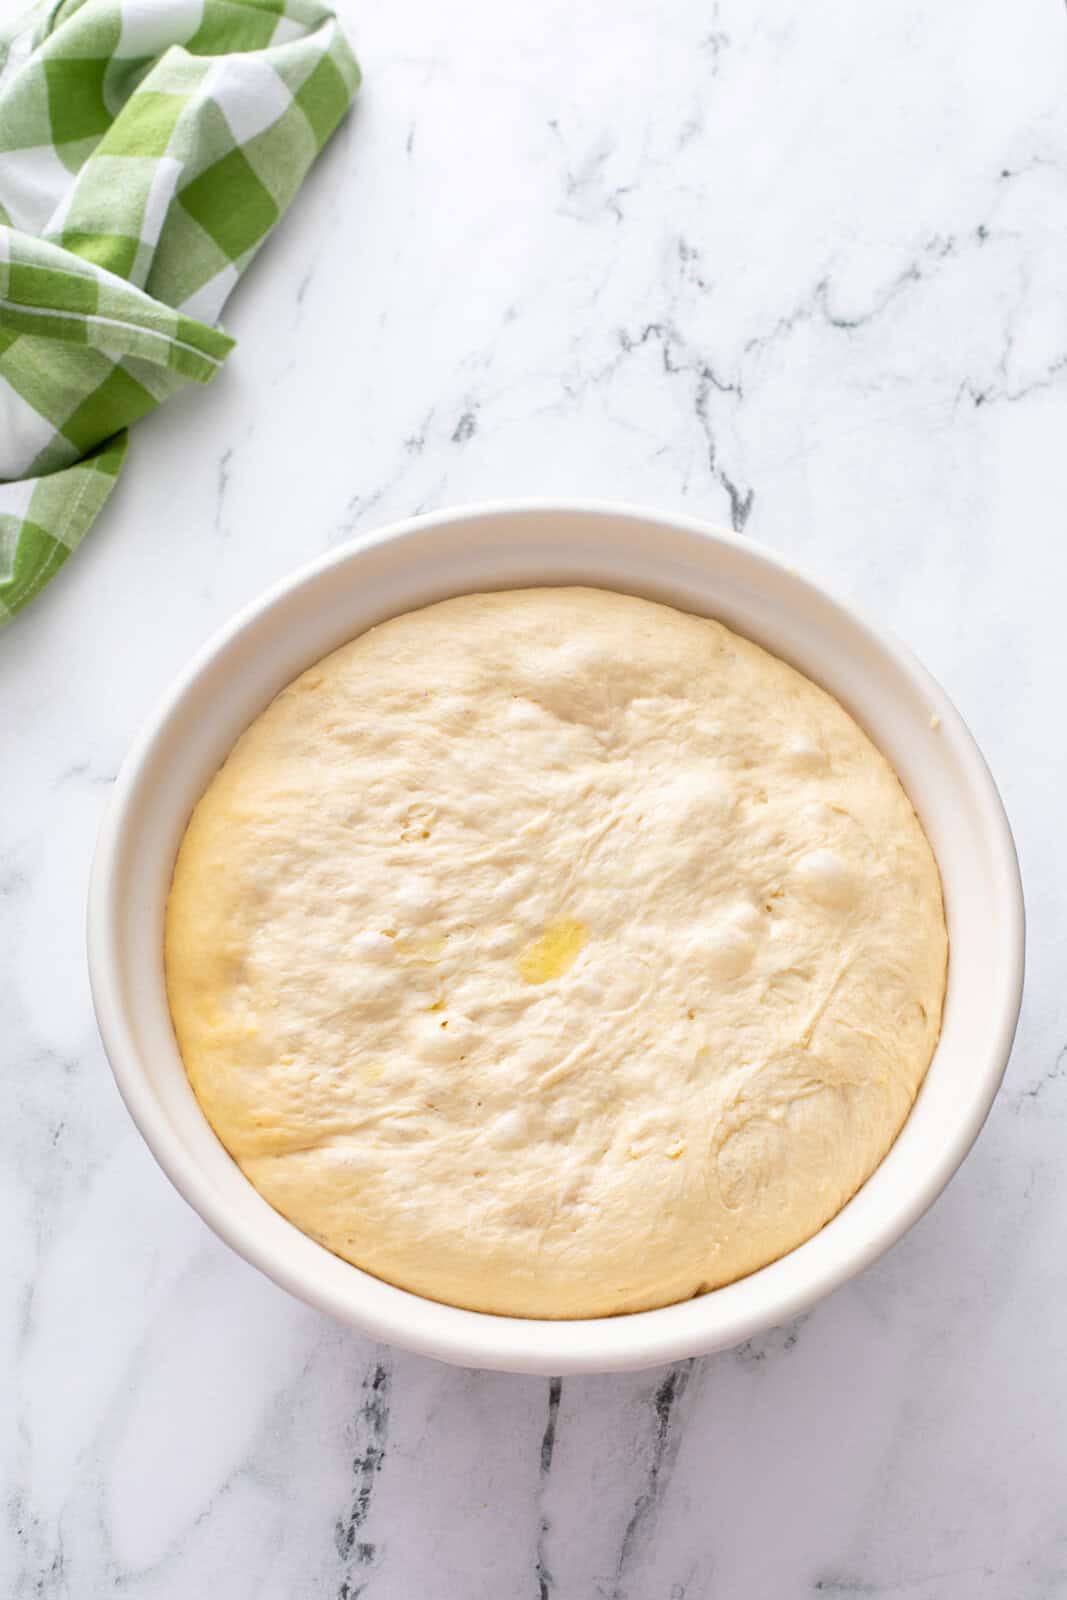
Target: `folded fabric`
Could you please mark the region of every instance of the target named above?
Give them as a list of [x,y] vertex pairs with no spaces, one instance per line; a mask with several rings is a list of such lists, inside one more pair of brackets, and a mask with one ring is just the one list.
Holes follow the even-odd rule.
[[334,15],[316,0],[66,0],[37,8],[0,37],[0,624],[35,596],[81,540],[107,499],[123,464],[129,425],[189,381],[207,383],[219,369],[234,341],[214,325],[233,286],[292,199],[312,162],[339,123],[359,83],[359,70]]

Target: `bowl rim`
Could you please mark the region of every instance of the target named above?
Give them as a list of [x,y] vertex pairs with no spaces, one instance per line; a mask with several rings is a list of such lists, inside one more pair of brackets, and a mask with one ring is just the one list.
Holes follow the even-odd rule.
[[[952,1178],[981,1130],[1006,1070],[1021,1004],[1024,972],[1025,912],[1016,847],[999,792],[978,746],[950,699],[907,646],[856,607],[767,547],[696,518],[645,506],[597,499],[538,497],[480,502],[407,518],[340,545],[279,579],[241,608],[209,636],[150,709],[121,766],[102,816],[91,872],[87,909],[88,964],[93,1004],[105,1050],[122,1099],[156,1161],[186,1201],[231,1248],[290,1293],[376,1339],[454,1363],[522,1372],[573,1373],[644,1368],[728,1347],[799,1315],[882,1255],[922,1216]],[[552,1321],[446,1308],[452,1319],[446,1331],[421,1329],[416,1307],[441,1306],[409,1291],[393,1288],[391,1310],[361,1308],[276,1255],[246,1219],[236,1215],[186,1147],[154,1093],[122,998],[118,855],[144,770],[190,692],[221,654],[270,612],[333,569],[346,567],[385,545],[416,541],[429,530],[527,514],[628,520],[701,537],[787,579],[836,613],[929,700],[939,718],[952,719],[972,796],[981,807],[985,836],[1000,885],[1005,958],[997,1015],[975,1093],[928,1169],[917,1179],[909,1201],[872,1228],[866,1242],[772,1301],[746,1307],[744,1293],[704,1336],[656,1324],[672,1306],[610,1318]],[[606,1351],[598,1353],[595,1337],[568,1351],[567,1332],[632,1329],[633,1339],[605,1334]],[[729,1291],[755,1281],[778,1263],[699,1298],[720,1304]],[[352,1281],[380,1283],[353,1265]]]

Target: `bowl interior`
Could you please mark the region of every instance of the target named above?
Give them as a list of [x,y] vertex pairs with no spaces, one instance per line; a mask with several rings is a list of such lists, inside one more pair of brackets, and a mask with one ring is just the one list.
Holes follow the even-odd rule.
[[[454,513],[419,520],[318,562],[247,609],[196,657],[143,732],[120,774],[101,834],[90,897],[90,966],[101,1030],[124,1098],[157,1158],[184,1195],[230,1244],[292,1292],[379,1338],[462,1364],[552,1373],[644,1366],[728,1346],[796,1313],[876,1257],[908,1227],[940,1191],[976,1136],[1002,1076],[1017,1016],[1022,974],[1022,897],[1010,834],[988,770],[954,707],[912,657],[803,577],[747,542],[685,522],[611,508],[527,506]],[[652,1312],[576,1323],[492,1317],[432,1303],[366,1275],[304,1236],[263,1201],[223,1150],[191,1094],[171,1028],[162,972],[162,922],[173,862],[190,811],[240,732],[299,670],[380,620],[448,596],[476,590],[579,582],[634,593],[718,618],[784,658],[841,699],[894,765],[928,833],[943,876],[951,955],[942,1038],[914,1109],[888,1156],[852,1201],[814,1238],[759,1273],[700,1298]]]

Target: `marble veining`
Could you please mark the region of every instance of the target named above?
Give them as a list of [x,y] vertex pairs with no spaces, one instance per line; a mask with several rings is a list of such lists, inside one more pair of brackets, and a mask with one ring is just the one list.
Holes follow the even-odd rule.
[[[1044,0],[745,4],[740,0],[550,0],[533,7],[475,0],[341,0],[366,76],[358,104],[226,310],[239,347],[217,381],[139,423],[128,472],[83,551],[0,639],[0,1016],[5,1117],[0,1118],[0,1362],[8,1425],[0,1430],[0,1595],[11,1600],[180,1600],[217,1594],[241,1600],[730,1600],[1063,1600],[1067,1593],[1063,1426],[1067,1395],[1067,990],[1063,975],[1067,539],[1067,297],[1067,15]],[[861,604],[913,646],[958,703],[990,759],[1018,837],[1030,916],[1027,997],[1006,1085],[972,1154],[937,1205],[886,1258],[801,1319],[723,1354],[650,1373],[550,1380],[455,1370],[365,1341],[290,1299],[215,1241],[158,1172],[118,1100],[93,1025],[84,963],[83,910],[95,825],[139,721],[196,647],[233,611],[297,564],[397,517],[466,501],[527,494],[605,496],[690,512],[757,538]]]
[[352,1466],[353,1494],[347,1515],[337,1520],[335,1532],[336,1550],[345,1574],[338,1589],[338,1600],[353,1600],[363,1592],[378,1561],[378,1546],[359,1537],[370,1511],[376,1479],[385,1462],[390,1413],[391,1369],[385,1360],[375,1360],[361,1382],[362,1395],[354,1430]]

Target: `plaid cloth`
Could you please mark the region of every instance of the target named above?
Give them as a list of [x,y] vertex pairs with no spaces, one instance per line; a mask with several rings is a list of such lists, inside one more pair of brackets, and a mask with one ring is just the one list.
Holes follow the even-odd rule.
[[108,498],[124,460],[129,425],[189,381],[209,382],[234,344],[214,323],[238,278],[293,197],[309,167],[343,116],[359,83],[359,70],[333,14],[316,0],[52,0],[0,36],[0,624],[31,600],[75,548]]

